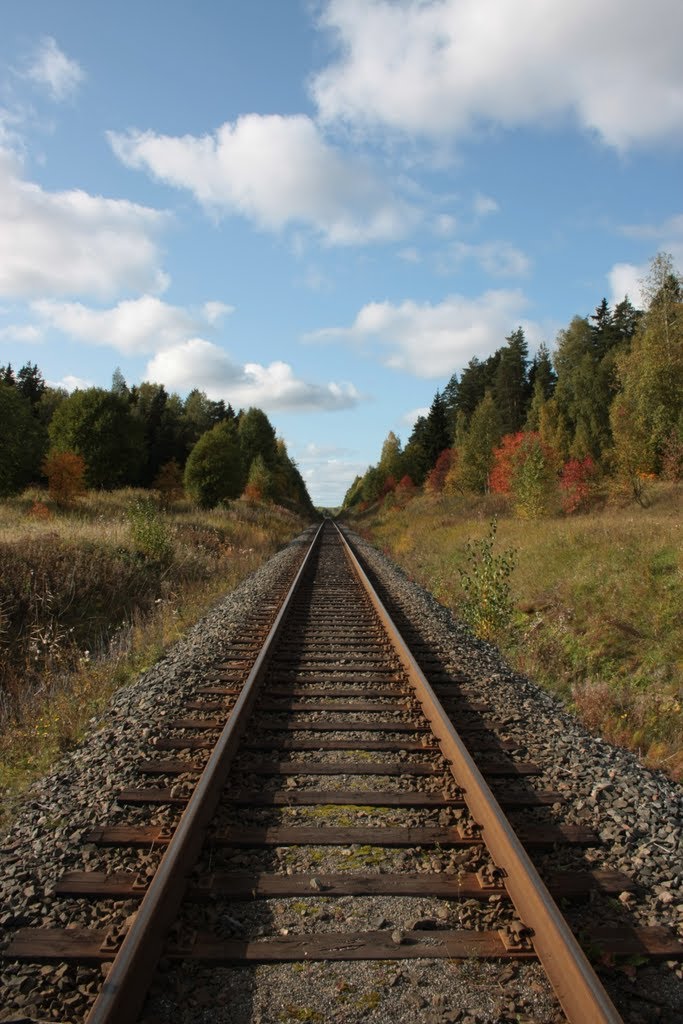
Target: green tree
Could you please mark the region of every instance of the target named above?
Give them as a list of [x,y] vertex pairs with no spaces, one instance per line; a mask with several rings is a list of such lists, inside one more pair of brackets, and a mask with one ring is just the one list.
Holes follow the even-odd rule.
[[485,396],[486,391],[493,386],[500,356],[499,351],[482,362],[477,357],[473,357],[462,372],[458,387],[456,412],[463,412],[468,424],[475,410]]
[[460,388],[457,373],[453,373],[443,390],[442,396],[445,406],[449,426],[450,442],[451,446],[455,438],[456,422],[459,411],[459,398]]
[[554,396],[557,402],[559,413],[568,425],[571,437],[570,454],[581,459],[588,455],[597,460],[610,445],[609,406],[614,390],[612,356],[601,358],[594,344],[594,333],[586,318],[574,317],[569,327],[559,333],[555,361],[558,378]]
[[531,390],[531,400],[529,404],[525,424],[525,430],[529,432],[538,431],[540,427],[542,409],[547,401],[552,397],[555,387],[557,378],[553,369],[549,351],[545,343],[541,343],[529,369],[529,383]]
[[163,385],[149,382],[143,382],[131,391],[130,400],[132,415],[138,423],[143,436],[143,459],[140,474],[140,483],[147,488],[152,485],[162,466],[174,460],[179,462],[184,459],[185,443],[182,405],[178,396],[168,394]]
[[541,342],[529,368],[528,376],[529,386],[532,392],[537,386],[545,400],[549,399],[553,394],[557,381],[557,377],[554,371],[549,350],[545,342]]
[[451,426],[447,406],[439,391],[437,390],[426,418],[423,437],[421,439],[427,462],[427,473],[435,464],[440,454],[446,449],[450,447],[451,441]]
[[86,481],[89,487],[109,489],[137,483],[143,456],[143,432],[132,415],[129,403],[123,398],[98,387],[75,391],[57,407],[49,427],[51,445],[55,452],[70,451],[82,456],[86,464]]
[[400,440],[394,432],[390,431],[382,446],[380,461],[378,467],[384,482],[390,477],[399,480],[403,474],[403,455]]
[[238,429],[240,444],[247,465],[251,465],[254,459],[261,455],[266,467],[274,467],[277,457],[276,433],[266,414],[260,409],[253,407],[240,415]]
[[46,448],[47,435],[44,427],[33,414],[30,402],[21,396],[16,387],[0,382],[0,497],[16,493],[39,478],[41,464]]
[[507,343],[499,352],[499,358],[494,379],[494,392],[503,434],[515,433],[523,426],[530,395],[530,389],[527,375],[528,359],[528,349],[523,329],[520,327],[506,339]]
[[32,364],[28,362],[18,371],[16,385],[19,392],[22,396],[28,400],[35,414],[40,399],[47,389],[47,385],[41,373],[36,364]]
[[204,433],[190,452],[185,469],[184,480],[185,488],[190,497],[203,507],[213,507],[221,501],[237,498],[242,493],[246,480],[244,457],[240,445],[237,428],[234,420],[225,420]]
[[670,257],[661,253],[653,262],[649,279],[649,307],[629,348],[618,356],[616,366],[619,389],[610,411],[615,457],[620,475],[629,482],[637,498],[641,489],[637,479],[641,473],[656,473],[661,470],[663,454],[669,439],[677,433],[683,407],[683,289]]
[[247,481],[243,497],[244,496],[250,500],[257,501],[269,501],[273,495],[273,477],[271,472],[266,465],[262,455],[258,454],[252,461],[249,469]]
[[538,434],[527,434],[515,454],[511,485],[511,489],[516,513],[522,518],[537,518],[549,514],[555,506],[557,494],[557,477],[551,453],[546,450]]
[[458,483],[463,489],[477,493],[485,493],[488,489],[490,472],[493,465],[493,453],[502,436],[500,420],[492,392],[488,391],[475,410],[466,436],[461,449],[458,464]]
[[347,491],[345,495],[342,507],[346,509],[359,505],[363,500],[363,491],[364,475],[357,475]]
[[204,433],[223,420],[235,418],[235,413],[231,406],[226,407],[222,401],[215,402],[209,399],[204,392],[194,388],[186,397],[183,410],[183,424],[187,447],[191,448]]
[[37,416],[46,429],[49,425],[58,406],[69,397],[68,391],[63,388],[58,388],[48,387],[41,395],[35,411]]

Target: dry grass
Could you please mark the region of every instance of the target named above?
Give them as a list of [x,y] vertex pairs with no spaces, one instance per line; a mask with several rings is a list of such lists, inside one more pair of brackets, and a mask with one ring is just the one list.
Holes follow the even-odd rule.
[[511,664],[560,696],[593,731],[612,741],[639,751],[646,763],[666,769],[675,777],[683,777],[683,573],[679,490],[671,484],[652,485],[650,507],[608,505],[589,515],[521,521],[506,513],[499,499],[417,498],[404,511],[375,512],[359,521],[366,534],[457,613],[462,598],[458,569],[464,566],[466,539],[483,537],[494,512],[498,515],[498,548],[514,547],[518,564],[511,581],[516,612],[513,628],[496,638]]
[[165,511],[151,509],[151,531],[137,531],[130,511],[144,494],[134,490],[86,495],[68,510],[47,502],[44,492],[32,492],[0,503],[0,788],[8,800],[80,738],[89,719],[105,704],[113,691],[148,666],[217,600],[303,529],[306,523],[283,508],[234,503],[227,509],[201,511],[182,501]]

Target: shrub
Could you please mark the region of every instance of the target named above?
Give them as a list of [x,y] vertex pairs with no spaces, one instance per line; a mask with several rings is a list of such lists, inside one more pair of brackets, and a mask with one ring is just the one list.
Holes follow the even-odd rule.
[[491,522],[488,535],[478,542],[470,540],[466,545],[466,567],[459,569],[461,584],[465,597],[461,610],[463,619],[471,626],[476,635],[483,639],[492,640],[498,632],[509,625],[513,611],[510,579],[515,566],[515,552],[510,548],[497,555],[493,551],[497,528],[496,519]]
[[410,476],[406,475],[399,481],[394,492],[397,507],[403,507],[408,504],[411,499],[416,495],[417,489]]
[[515,462],[518,456],[519,449],[527,435],[522,431],[512,434],[508,434],[503,437],[500,444],[494,451],[494,460],[489,480],[490,490],[494,493],[510,495],[512,487],[512,480],[515,470]]
[[171,503],[182,498],[184,493],[183,484],[183,471],[175,458],[161,466],[153,484],[154,488],[158,491],[161,497],[162,504],[166,507]]
[[63,504],[68,504],[77,496],[85,492],[85,476],[86,466],[83,457],[70,451],[50,453],[44,461],[42,469],[48,480],[49,495],[56,501]]
[[147,497],[140,497],[127,509],[127,514],[131,527],[131,532],[134,544],[137,549],[150,557],[162,562],[170,561],[172,554],[172,547],[168,528],[152,499]]
[[447,477],[453,462],[453,453],[452,449],[446,449],[440,453],[434,466],[430,472],[425,482],[425,491],[433,493],[441,493],[444,489]]
[[562,499],[562,509],[565,514],[573,514],[580,511],[588,510],[593,493],[596,474],[596,468],[592,459],[588,456],[582,460],[570,459],[563,467],[559,483]]
[[552,455],[540,439],[539,434],[532,433],[525,435],[516,453],[511,485],[515,511],[522,518],[537,518],[550,513],[555,500],[557,484]]

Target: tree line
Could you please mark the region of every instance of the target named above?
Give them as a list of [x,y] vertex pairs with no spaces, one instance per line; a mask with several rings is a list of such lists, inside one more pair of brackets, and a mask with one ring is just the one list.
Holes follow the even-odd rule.
[[512,495],[521,514],[533,515],[548,511],[559,491],[565,511],[576,511],[599,475],[616,477],[640,500],[647,476],[680,477],[683,459],[683,281],[670,255],[661,252],[653,261],[643,286],[647,308],[637,310],[626,297],[612,309],[604,297],[591,316],[576,316],[558,335],[553,353],[544,343],[531,360],[523,329],[519,327],[506,338],[504,345],[483,361],[475,357],[436,393],[427,415],[419,417],[404,448],[393,431],[386,437],[378,463],[356,478],[344,498],[344,508],[364,507],[380,500],[403,501],[424,486],[427,490],[482,494],[492,491]]
[[257,408],[235,411],[230,404],[210,400],[203,391],[193,389],[184,400],[160,384],[146,381],[129,387],[118,367],[114,372],[110,389],[91,387],[68,392],[48,385],[37,365],[28,362],[15,373],[11,365],[0,366],[0,496],[16,493],[31,484],[43,484],[50,473],[76,472],[86,487],[109,489],[132,486],[178,493],[183,489],[203,507],[245,495],[256,500],[273,500],[311,513],[312,504],[303,478],[265,413]]

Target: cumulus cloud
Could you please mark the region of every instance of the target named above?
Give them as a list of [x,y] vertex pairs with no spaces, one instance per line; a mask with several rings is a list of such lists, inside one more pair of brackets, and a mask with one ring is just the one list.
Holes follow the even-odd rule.
[[55,382],[49,382],[49,386],[57,388],[62,388],[71,393],[75,390],[83,390],[94,386],[93,381],[68,374],[61,379]]
[[681,75],[680,40],[683,33],[683,7],[678,0],[600,0],[549,3],[545,0],[409,0],[326,0],[319,22],[337,41],[339,57],[312,80],[312,93],[323,121],[341,120],[363,127],[385,126],[418,135],[461,136],[491,124],[512,127],[571,116],[582,128],[596,133],[605,143],[620,148],[666,140],[679,141],[683,127],[683,79]]
[[212,322],[204,309],[204,315],[196,316],[182,308],[170,305],[154,296],[145,295],[137,299],[120,301],[116,306],[105,309],[96,309],[79,303],[37,299],[31,306],[45,323],[70,337],[89,344],[108,346],[128,355],[156,352],[179,345],[198,330]]
[[162,381],[170,388],[187,390],[189,386],[201,388],[213,399],[222,398],[236,406],[257,406],[267,411],[328,411],[351,408],[362,399],[353,384],[332,382],[322,385],[308,382],[296,377],[290,365],[278,360],[266,366],[256,363],[239,366],[219,346],[200,338],[193,338],[181,344],[157,354],[149,363],[146,371],[149,378]]
[[90,294],[104,298],[126,289],[158,291],[164,288],[168,280],[159,268],[159,253],[155,237],[167,220],[164,213],[123,200],[94,196],[80,190],[48,192],[36,184],[23,180],[16,158],[6,150],[0,150],[0,295],[21,298],[44,296]]
[[369,303],[360,309],[353,324],[347,328],[325,328],[307,335],[308,340],[331,340],[354,341],[376,346],[387,366],[427,378],[443,376],[466,364],[472,356],[485,357],[498,348],[516,325],[522,323],[532,341],[537,333],[535,325],[521,319],[528,302],[520,290],[491,290],[476,298],[454,295],[435,305],[408,300],[398,305],[386,301]]
[[610,270],[607,275],[610,288],[610,303],[613,305],[620,302],[626,295],[636,308],[642,308],[645,304],[645,298],[641,287],[641,283],[647,274],[647,266],[627,263],[616,263]]
[[384,183],[360,160],[351,160],[324,140],[313,120],[303,115],[289,116],[251,114],[222,125],[214,135],[173,137],[146,132],[107,133],[115,154],[127,166],[148,171],[157,179],[175,187],[188,189],[201,204],[215,212],[241,214],[265,230],[278,231],[290,225],[303,225],[316,231],[331,245],[357,244],[402,237],[417,215],[409,205],[391,194]]
[[45,37],[41,42],[32,59],[26,72],[26,76],[40,86],[46,88],[51,98],[56,101],[61,101],[74,94],[78,87],[85,77],[85,73],[78,62],[66,56],[52,37]]

